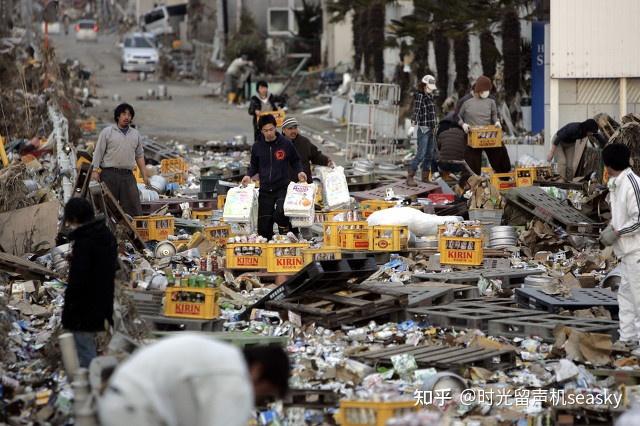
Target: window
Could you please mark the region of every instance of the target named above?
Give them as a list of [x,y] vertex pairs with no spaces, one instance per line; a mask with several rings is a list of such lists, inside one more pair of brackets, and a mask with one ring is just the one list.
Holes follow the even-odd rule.
[[293,10],[286,8],[268,8],[268,31],[269,35],[289,35],[297,33],[297,24]]
[[144,15],[144,20],[145,24],[149,24],[154,22],[165,18],[164,8],[160,8],[153,10],[148,13]]
[[124,46],[127,47],[132,48],[130,47],[137,48],[152,48],[153,46],[152,42],[146,38],[142,37],[129,37],[125,39]]
[[78,26],[81,29],[93,29],[95,25],[95,21],[79,21]]

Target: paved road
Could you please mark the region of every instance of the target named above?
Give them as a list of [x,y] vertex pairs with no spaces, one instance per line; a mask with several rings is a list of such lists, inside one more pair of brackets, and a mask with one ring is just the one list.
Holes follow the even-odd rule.
[[[217,99],[207,96],[211,90],[196,83],[145,81],[132,81],[137,75],[120,73],[120,52],[115,35],[100,35],[98,43],[76,42],[71,31],[68,36],[62,35],[51,36],[59,59],[77,59],[95,73],[101,105],[87,109],[89,113],[105,120],[112,120],[112,111],[118,102],[113,101],[113,94],[119,94],[122,100],[132,104],[136,112],[135,122],[143,133],[161,140],[169,140],[173,139],[188,142],[229,139],[243,133],[251,140],[250,118],[245,108],[231,107]],[[137,97],[146,95],[148,89],[156,89],[159,83],[167,86],[168,94],[172,96],[172,100],[160,101],[140,101]]]

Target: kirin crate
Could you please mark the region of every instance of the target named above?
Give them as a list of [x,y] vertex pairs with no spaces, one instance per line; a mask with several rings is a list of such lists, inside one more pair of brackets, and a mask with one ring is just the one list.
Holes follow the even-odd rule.
[[266,244],[267,272],[276,273],[291,273],[299,271],[305,266],[304,259],[303,250],[309,247],[309,243],[283,243],[281,244],[275,243],[273,244]]
[[170,317],[201,319],[213,319],[220,317],[220,311],[218,303],[219,295],[219,290],[215,288],[167,287],[165,294],[165,300],[164,315]]
[[491,148],[500,147],[503,145],[502,138],[502,129],[498,127],[490,125],[491,126],[475,126],[470,128],[468,136],[468,146],[475,148]]
[[438,244],[441,264],[472,266],[478,266],[482,264],[483,260],[483,243],[482,238],[466,237],[451,237],[443,235],[446,228],[445,226],[440,226]]

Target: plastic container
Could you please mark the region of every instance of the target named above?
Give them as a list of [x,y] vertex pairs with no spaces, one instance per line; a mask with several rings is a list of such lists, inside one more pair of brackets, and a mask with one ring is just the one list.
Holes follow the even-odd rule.
[[303,249],[309,248],[309,243],[284,243],[280,244],[265,244],[266,248],[267,272],[276,273],[292,273],[301,270],[305,265],[303,253]]
[[216,242],[218,245],[225,246],[227,243],[228,238],[232,236],[230,228],[230,225],[214,225],[212,226],[205,226],[203,232],[205,239],[212,242]]
[[409,232],[407,226],[392,226],[382,225],[369,228],[369,246],[371,251],[403,251],[408,249]]
[[416,404],[416,399],[415,400],[382,402],[344,400],[340,401],[340,408],[336,416],[337,423],[343,426],[362,426],[366,425],[385,426],[388,420],[392,418],[401,416],[418,410],[422,407]]
[[371,250],[369,235],[369,227],[368,226],[358,229],[341,229],[339,232],[339,244],[342,249],[353,250]]
[[219,295],[219,290],[214,288],[167,287],[165,294],[165,300],[164,315],[170,317],[198,319],[213,319],[220,317],[220,311],[218,303]]
[[387,209],[396,206],[396,202],[392,201],[378,200],[365,200],[360,202],[360,208],[363,214],[363,217],[366,218],[376,211]]
[[536,167],[531,167],[529,168],[516,168],[515,171],[516,187],[523,187],[532,186],[534,181],[536,178]]
[[[442,264],[472,266],[478,266],[482,264],[484,255],[483,248],[483,242],[482,238],[466,237],[451,237],[443,235],[445,227],[440,225],[438,233],[438,250],[440,254],[440,263]],[[481,230],[480,225],[476,229]]]
[[227,269],[246,269],[250,270],[265,269],[267,265],[266,248],[267,244],[261,243],[227,243],[226,250],[226,265]]
[[213,216],[213,209],[193,209],[191,215],[192,219],[201,220],[205,221]]
[[134,227],[136,231],[140,236],[143,241],[162,241],[167,240],[168,236],[174,234],[175,226],[175,218],[172,216],[135,216],[133,221]]
[[305,266],[311,263],[316,261],[333,260],[338,260],[342,258],[341,249],[338,247],[327,247],[323,248],[317,248],[313,249],[311,248],[303,249],[302,252]]
[[468,146],[475,148],[491,148],[500,147],[503,145],[502,136],[502,129],[498,127],[490,125],[491,126],[479,126],[471,127],[468,136]]
[[165,159],[161,160],[160,164],[161,174],[165,176],[171,182],[175,182],[183,185],[186,181],[186,177],[188,169],[188,165],[186,161],[180,157],[175,159]]
[[504,210],[502,209],[469,209],[469,220],[475,220],[491,225],[500,225],[501,223]]
[[508,190],[516,187],[515,172],[510,172],[508,173],[495,173],[491,175],[491,185],[495,187],[497,190],[502,191]]
[[323,223],[323,239],[325,247],[343,247],[340,243],[340,235],[343,230],[364,229],[364,230],[368,229],[368,223],[365,221],[334,222],[330,221]]

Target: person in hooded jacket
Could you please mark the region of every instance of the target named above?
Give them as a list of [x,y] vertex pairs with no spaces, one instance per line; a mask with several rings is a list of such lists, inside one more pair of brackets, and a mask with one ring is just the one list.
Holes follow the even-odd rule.
[[72,244],[72,248],[68,283],[65,293],[62,317],[62,324],[65,329],[73,333],[81,367],[88,368],[92,359],[96,357],[96,345],[95,341],[97,333],[106,331],[113,322],[114,282],[117,265],[117,243],[111,232],[107,227],[104,216],[96,217],[90,203],[85,198],[71,198],[65,206],[64,213],[65,224],[68,230],[68,237]]
[[271,239],[273,235],[273,224],[277,223],[282,235],[292,230],[289,218],[284,215],[284,203],[288,185],[291,181],[289,173],[291,168],[296,173],[299,182],[307,183],[307,177],[303,170],[300,158],[292,142],[276,131],[276,119],[271,115],[260,116],[259,127],[262,134],[252,147],[250,163],[247,173],[242,180],[242,185],[248,185],[255,174],[259,175],[260,185],[258,203],[258,234],[264,238]]
[[256,141],[260,138],[261,132],[258,125],[259,117],[261,113],[275,111],[281,108],[285,105],[285,101],[284,97],[275,95],[269,92],[267,82],[263,80],[257,82],[257,94],[251,97],[248,112],[252,117],[252,125],[254,129],[254,141]]
[[[474,85],[474,95],[470,98],[462,103],[459,110],[459,124],[467,135],[471,127],[493,125],[497,127],[502,127],[498,115],[496,102],[490,98],[490,93],[492,86],[491,80],[485,76],[479,76]],[[473,172],[479,175],[481,173],[482,153],[484,151],[488,158],[490,165],[496,173],[508,173],[511,169],[511,163],[507,149],[504,143],[501,147],[491,148],[474,148],[467,146],[465,149],[465,154],[464,158]]]

